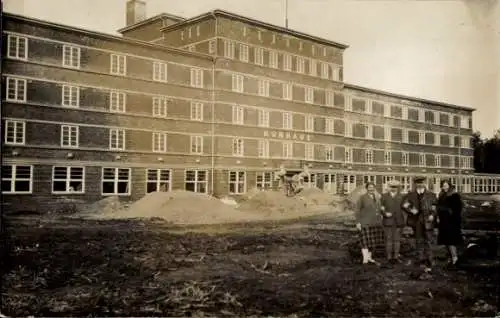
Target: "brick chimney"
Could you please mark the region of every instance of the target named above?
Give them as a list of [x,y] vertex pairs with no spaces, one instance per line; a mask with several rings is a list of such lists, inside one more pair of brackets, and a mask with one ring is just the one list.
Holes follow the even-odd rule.
[[126,6],[126,26],[129,26],[137,23],[141,21],[146,19],[146,4],[145,0],[128,0]]

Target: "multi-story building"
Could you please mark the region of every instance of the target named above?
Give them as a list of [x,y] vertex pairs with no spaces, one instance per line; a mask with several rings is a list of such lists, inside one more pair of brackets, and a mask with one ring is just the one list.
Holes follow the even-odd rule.
[[310,172],[305,184],[330,191],[350,190],[366,181],[375,181],[381,188],[389,179],[398,178],[408,188],[413,175],[428,175],[430,187],[435,188],[443,177],[452,177],[465,192],[477,191],[492,192],[500,190],[500,180],[489,176],[475,177],[472,170],[471,121],[473,109],[394,94],[343,83],[343,57],[345,45],[218,10],[188,20],[165,13],[145,20],[143,1],[130,0],[127,9],[128,26],[121,30],[122,38],[11,14],[3,14],[2,103],[2,186],[3,198],[14,209],[30,209],[63,196],[80,197],[87,200],[96,200],[108,195],[118,195],[136,199],[148,192],[179,189],[223,195],[240,194],[254,187],[267,188],[273,185],[273,172],[282,164],[290,171],[298,171],[307,166]]

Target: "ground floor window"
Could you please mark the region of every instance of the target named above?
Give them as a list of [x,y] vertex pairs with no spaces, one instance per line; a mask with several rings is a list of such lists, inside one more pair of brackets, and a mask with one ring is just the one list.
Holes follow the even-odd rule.
[[11,194],[28,194],[32,192],[33,167],[29,165],[2,165],[2,193]]
[[246,183],[246,173],[243,171],[230,171],[229,174],[229,193],[232,194],[240,194],[245,193]]
[[188,191],[202,193],[207,193],[208,175],[207,171],[203,170],[187,170],[185,173],[185,190]]
[[363,177],[363,185],[365,185],[370,182],[375,184],[376,182],[376,176],[374,175],[366,175],[364,176]]
[[324,191],[326,191],[334,194],[337,193],[337,189],[336,176],[335,174],[324,174],[324,182],[323,187]]
[[272,176],[272,172],[257,172],[256,179],[256,188],[260,190],[264,190],[271,189],[272,187],[273,180]]
[[411,178],[408,176],[402,176],[401,179],[401,191],[404,193],[408,193],[411,189]]
[[304,177],[303,182],[305,187],[308,188],[313,188],[317,187],[317,181],[316,174],[310,174],[305,176]]
[[84,193],[84,173],[85,171],[83,167],[75,167],[53,166],[52,185],[52,192],[56,194],[59,193]]
[[131,191],[131,168],[102,168],[102,195],[130,195]]
[[344,191],[349,193],[355,190],[356,186],[356,176],[354,175],[344,175],[343,182],[343,189]]
[[147,177],[146,182],[146,193],[157,192],[165,192],[171,190],[171,169],[147,169],[146,173]]

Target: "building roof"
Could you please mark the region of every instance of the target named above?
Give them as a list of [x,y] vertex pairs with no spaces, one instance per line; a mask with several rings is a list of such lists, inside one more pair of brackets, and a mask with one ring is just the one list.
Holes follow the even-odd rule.
[[160,14],[159,14],[136,23],[122,28],[117,31],[117,32],[122,33],[130,31],[139,27],[156,21],[161,19],[168,18],[173,20],[177,20],[179,22],[186,20],[184,17],[182,17],[166,13],[162,13]]
[[191,23],[204,20],[211,17],[218,16],[222,16],[230,19],[234,19],[261,27],[273,30],[293,36],[304,39],[336,47],[342,49],[348,48],[348,45],[343,44],[318,37],[297,31],[264,22],[222,10],[217,9],[212,11],[204,13],[200,15],[183,21],[173,25],[162,28],[161,27],[161,31],[170,31]]
[[116,41],[129,44],[141,46],[184,55],[199,57],[211,60],[214,58],[210,55],[197,52],[193,52],[172,47],[134,39],[126,38],[119,36],[115,36],[110,34],[92,31],[84,29],[56,23],[15,14],[6,12],[4,10],[2,18],[11,18],[31,23],[53,28],[92,36],[112,41]]
[[474,111],[477,109],[468,107],[447,103],[431,100],[420,98],[404,95],[389,92],[360,86],[348,83],[344,83],[344,88],[362,91],[368,93],[372,93],[386,96],[391,97],[403,99],[416,102],[425,103],[433,105],[445,107],[459,110],[470,111]]

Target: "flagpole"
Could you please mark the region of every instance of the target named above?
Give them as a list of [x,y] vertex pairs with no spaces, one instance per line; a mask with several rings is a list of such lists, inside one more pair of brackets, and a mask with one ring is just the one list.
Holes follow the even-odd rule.
[[288,28],[288,0],[285,0],[285,28],[289,29]]

